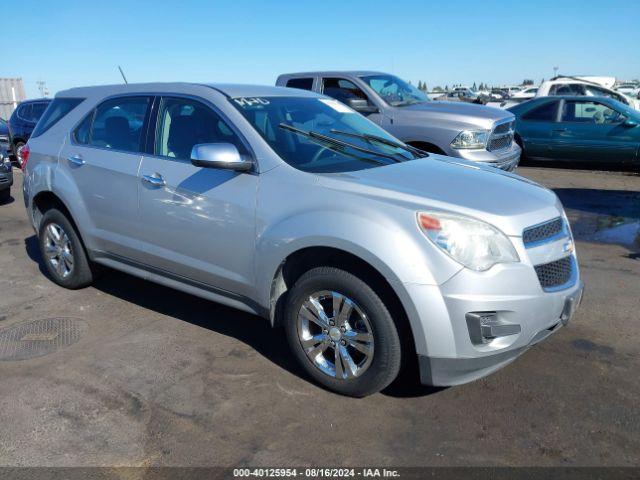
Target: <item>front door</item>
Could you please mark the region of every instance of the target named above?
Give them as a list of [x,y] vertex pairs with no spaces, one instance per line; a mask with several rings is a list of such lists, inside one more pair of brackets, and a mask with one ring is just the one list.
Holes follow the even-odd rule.
[[90,112],[71,135],[70,141],[66,142],[61,152],[59,166],[71,176],[80,193],[79,201],[84,203],[84,211],[89,212],[89,221],[81,227],[92,240],[94,249],[124,257],[136,259],[140,258],[138,210],[138,169],[141,161],[148,114],[150,109],[151,97],[143,96],[129,96],[107,100]]
[[552,134],[552,151],[554,157],[562,160],[585,161],[605,163],[628,163],[634,160],[638,143],[637,137],[634,133],[635,128],[626,127],[624,123],[625,118],[624,114],[599,101],[598,100],[567,100],[563,102],[562,112],[560,122],[554,126]]
[[191,148],[198,143],[233,143],[242,153],[245,148],[236,134],[211,107],[196,99],[164,97],[160,101],[155,128],[154,154],[144,156],[140,170],[139,186],[140,192],[140,219],[143,230],[142,239],[148,264],[183,281],[195,283],[197,287],[218,289],[243,295],[250,295],[253,287],[255,240],[255,211],[258,177],[255,173],[243,173],[222,169],[195,167],[190,160]]

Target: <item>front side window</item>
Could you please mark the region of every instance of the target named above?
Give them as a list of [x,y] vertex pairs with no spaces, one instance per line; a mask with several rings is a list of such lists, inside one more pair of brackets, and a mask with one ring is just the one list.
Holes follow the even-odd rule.
[[534,108],[522,116],[522,119],[526,121],[535,121],[552,122],[556,120],[558,101],[552,101],[552,102],[548,102],[540,106]]
[[159,108],[156,130],[155,155],[185,160],[190,160],[193,146],[198,144],[215,143],[230,143],[236,146],[241,153],[245,150],[239,138],[233,131],[220,117],[217,113],[199,101],[183,98],[168,98],[164,97]]
[[89,145],[130,152],[142,152],[143,127],[150,101],[150,97],[124,97],[106,101],[97,107],[94,115],[90,133]]
[[48,108],[40,119],[32,134],[32,137],[36,137],[47,131],[50,128],[66,115],[74,108],[81,103],[83,99],[75,98],[55,98]]
[[367,95],[356,85],[352,82],[348,80],[340,78],[323,78],[323,93],[343,103],[347,104],[350,99],[357,99],[366,100],[370,104]]
[[287,81],[286,87],[307,90],[311,91],[313,88],[313,78],[295,78]]
[[429,101],[428,97],[421,91],[412,85],[399,78],[392,75],[382,74],[361,77],[363,81],[367,83],[386,103],[392,106],[404,106],[419,103],[423,103]]
[[592,124],[618,124],[626,118],[621,113],[599,102],[587,101],[566,101],[563,106],[562,117],[562,122],[572,122]]
[[408,148],[384,145],[370,136],[376,136],[388,142],[399,142],[379,127],[345,105],[333,99],[312,97],[292,97],[251,97],[231,98],[231,102],[279,156],[290,165],[300,170],[318,173],[333,173],[360,170],[388,165],[417,158]]

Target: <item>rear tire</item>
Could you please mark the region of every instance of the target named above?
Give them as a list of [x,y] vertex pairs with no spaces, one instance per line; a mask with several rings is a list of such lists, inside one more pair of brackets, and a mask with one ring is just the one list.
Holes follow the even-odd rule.
[[298,362],[317,383],[340,394],[356,397],[362,397],[378,392],[390,384],[399,374],[401,363],[401,343],[396,326],[387,307],[373,289],[357,277],[345,271],[330,267],[319,267],[308,271],[297,280],[287,297],[285,312],[285,325],[288,342]]
[[10,195],[10,188],[7,188],[7,189],[0,191],[0,204],[2,204],[8,202],[11,196]]
[[54,208],[46,211],[41,221],[38,235],[41,254],[48,272],[55,283],[67,289],[79,289],[92,284],[94,276],[91,265],[79,236],[69,219],[60,211]]

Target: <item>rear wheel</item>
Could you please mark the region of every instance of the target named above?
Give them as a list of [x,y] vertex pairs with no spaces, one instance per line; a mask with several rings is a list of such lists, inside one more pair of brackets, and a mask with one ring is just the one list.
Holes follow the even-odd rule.
[[78,234],[72,224],[63,213],[56,209],[50,209],[44,215],[40,223],[39,234],[39,241],[41,253],[47,270],[54,282],[63,287],[70,289],[77,289],[85,287],[91,284],[93,280],[93,274],[90,263]]
[[8,201],[10,198],[10,188],[8,188],[1,191],[0,192],[0,203],[4,203]]
[[401,363],[401,345],[397,329],[387,308],[378,295],[361,279],[343,270],[327,267],[311,269],[299,279],[289,293],[286,308],[286,328],[289,344],[299,363],[316,382],[332,390],[345,395],[360,397],[380,391],[391,383],[398,375]]

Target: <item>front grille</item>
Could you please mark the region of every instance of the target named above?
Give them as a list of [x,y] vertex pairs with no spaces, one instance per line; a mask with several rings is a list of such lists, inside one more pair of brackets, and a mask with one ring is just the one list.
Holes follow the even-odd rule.
[[498,150],[510,147],[512,144],[514,133],[514,121],[496,125],[494,128],[487,145],[487,150],[491,151]]
[[549,289],[561,286],[569,282],[572,276],[573,270],[573,262],[571,256],[545,264],[539,265],[534,267],[540,283],[543,289]]
[[523,233],[523,242],[526,246],[546,240],[559,234],[563,231],[563,221],[561,217],[558,217],[547,222],[525,229]]
[[490,139],[488,145],[487,150],[492,151],[510,147],[513,139],[513,135],[510,134],[499,137]]

